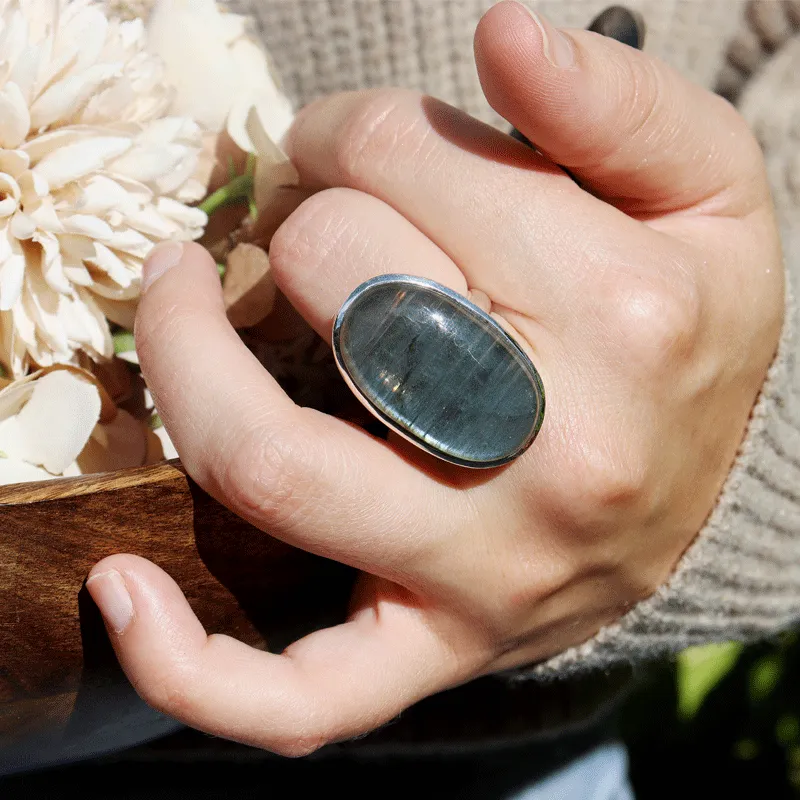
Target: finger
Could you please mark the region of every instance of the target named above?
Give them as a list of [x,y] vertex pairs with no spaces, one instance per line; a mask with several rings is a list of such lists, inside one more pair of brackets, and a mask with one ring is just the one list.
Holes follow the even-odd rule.
[[401,89],[339,94],[324,98],[302,110],[285,143],[304,181],[313,185],[349,187],[377,197],[390,205],[443,250],[462,271],[470,288],[483,291],[496,303],[558,320],[569,310],[571,297],[585,279],[584,253],[599,250],[599,243],[619,238],[619,225],[633,222],[579,188],[561,171],[523,144],[445,104]]
[[[341,421],[294,405],[233,331],[226,318],[216,266],[206,251],[195,245],[169,245],[158,250],[145,266],[144,291],[136,322],[136,341],[143,372],[164,422],[190,475],[220,502],[265,531],[296,546],[380,575],[396,577],[425,541],[434,545],[436,533],[449,531],[448,515],[458,519],[456,504],[447,489],[426,477],[381,441]],[[168,263],[170,267],[153,283],[154,274]]]
[[[475,53],[482,85],[490,104],[554,161],[570,169],[583,184],[628,211],[640,213],[681,209],[706,201],[708,209],[741,215],[762,201],[766,188],[758,145],[740,116],[727,102],[683,78],[667,65],[630,47],[594,33],[575,30],[564,33],[520,3],[507,0],[490,9],[477,27]],[[753,181],[761,192],[753,192]]]
[[329,189],[313,196],[288,218],[273,238],[270,248],[270,262],[277,284],[293,305],[322,337],[330,342],[333,321],[340,307],[354,289],[366,280],[384,274],[409,274],[434,280],[467,297],[468,291],[465,278],[449,257],[401,215],[387,204],[367,194],[349,189]]
[[86,586],[104,616],[109,636],[125,673],[141,697],[157,710],[201,730],[289,756],[304,756],[327,743],[364,733],[386,722],[417,700],[466,678],[471,661],[455,657],[465,640],[461,632],[431,627],[425,614],[398,589],[384,584],[370,602],[344,624],[306,636],[279,655],[258,651],[226,636],[208,636],[175,582],[162,570],[141,558],[120,554],[101,561],[91,572]]

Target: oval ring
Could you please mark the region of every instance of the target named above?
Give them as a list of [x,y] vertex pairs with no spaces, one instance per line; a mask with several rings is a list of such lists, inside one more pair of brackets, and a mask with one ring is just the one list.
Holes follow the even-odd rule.
[[499,467],[519,457],[534,442],[544,420],[545,392],[537,369],[519,345],[491,316],[459,294],[431,280],[407,275],[385,275],[363,282],[342,305],[334,322],[332,341],[336,364],[352,391],[373,415],[410,442],[443,460],[469,468]]

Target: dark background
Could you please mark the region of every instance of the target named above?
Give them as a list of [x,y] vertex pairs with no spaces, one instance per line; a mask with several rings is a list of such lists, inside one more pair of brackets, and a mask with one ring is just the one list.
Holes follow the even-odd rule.
[[[638,798],[762,797],[771,800],[800,797],[800,639],[792,632],[772,642],[745,648],[738,645],[718,645],[688,651],[673,662],[656,665],[640,676],[637,689],[605,725],[605,734],[624,738],[631,755],[631,775]],[[484,798],[507,791],[533,775],[541,749],[526,747],[504,750],[480,758],[448,756],[384,759],[344,754],[336,748],[306,759],[290,761],[188,730],[114,756],[80,764],[0,780],[0,798],[51,799],[78,795],[84,800],[207,798],[311,797],[335,793],[350,798]]]

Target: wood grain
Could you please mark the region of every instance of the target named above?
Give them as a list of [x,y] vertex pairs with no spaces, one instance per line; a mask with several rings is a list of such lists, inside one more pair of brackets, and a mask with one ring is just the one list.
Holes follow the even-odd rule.
[[[343,619],[354,574],[350,569],[291,548],[247,524],[200,490],[176,461],[137,470],[0,489],[0,773],[87,756],[139,743],[175,729],[177,724],[148,709],[135,694],[117,664],[97,610],[84,587],[91,566],[106,555],[127,551],[153,560],[175,578],[208,631],[232,635],[252,645],[278,651],[307,632]],[[546,724],[584,718],[593,712],[591,705],[581,706],[559,686],[555,692],[527,682],[510,691],[500,679],[486,678],[421,703],[395,723],[357,744],[361,747],[479,740],[532,733]]]
[[61,738],[68,725],[84,733],[111,721],[125,709],[139,705],[115,661],[98,613],[83,587],[87,573],[97,560],[113,553],[130,552],[152,559],[176,579],[208,630],[227,633],[255,646],[279,649],[314,626],[343,617],[352,574],[341,566],[309,555],[281,543],[239,519],[192,484],[177,462],[118,473],[3,488],[0,492],[0,753],[19,750],[27,740],[43,737],[35,746],[45,748]]

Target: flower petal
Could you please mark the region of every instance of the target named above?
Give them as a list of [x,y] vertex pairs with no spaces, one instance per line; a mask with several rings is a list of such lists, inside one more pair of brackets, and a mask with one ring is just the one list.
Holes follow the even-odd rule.
[[163,216],[153,206],[149,206],[133,214],[129,214],[126,219],[129,225],[136,230],[142,233],[160,240],[178,237],[181,232],[180,228],[177,224]]
[[0,447],[7,455],[47,469],[51,474],[60,474],[76,459],[85,446],[100,417],[101,399],[96,386],[67,371],[59,370],[45,375],[36,381],[29,400],[17,414],[0,423]]
[[30,163],[30,156],[23,150],[5,150],[0,150],[0,172],[5,172],[15,178],[19,178],[29,167]]
[[126,288],[130,286],[135,276],[122,260],[106,246],[99,242],[94,242],[94,255],[86,260],[88,264],[96,267],[106,273],[111,280],[119,287]]
[[0,92],[0,147],[13,149],[19,146],[25,139],[29,131],[31,120],[26,100],[16,83],[8,82]]
[[241,243],[228,256],[223,292],[223,297],[228,318],[233,328],[246,328],[256,325],[269,314],[273,307],[276,291],[276,287],[270,268],[269,260],[266,252],[260,248],[251,244]]
[[72,121],[102,84],[122,74],[122,64],[117,63],[95,65],[76,75],[70,75],[48,87],[43,94],[39,96],[30,108],[30,125],[35,130],[40,130],[54,123]]
[[174,113],[194,118],[207,130],[218,131],[223,128],[232,101],[247,76],[237,72],[236,65],[230,55],[226,38],[234,32],[224,22],[214,0],[193,0],[189,3],[178,0],[160,0],[153,9],[148,21],[148,45],[152,52],[160,56],[165,65],[165,78],[174,89],[172,108]]
[[110,172],[131,178],[144,183],[151,183],[161,177],[166,175],[178,167],[187,154],[187,150],[184,145],[176,144],[158,145],[141,144],[132,148],[109,165]]
[[153,246],[152,240],[148,238],[138,231],[131,228],[118,230],[113,231],[111,236],[106,239],[106,244],[113,250],[128,254],[140,260],[146,258]]
[[31,239],[36,231],[36,224],[32,218],[22,212],[18,211],[11,219],[10,226],[10,232],[17,240],[27,240]]
[[110,423],[96,425],[87,443],[77,460],[81,474],[87,474],[114,471],[143,465],[147,455],[147,427],[121,408]]
[[26,462],[7,457],[5,458],[0,458],[0,485],[9,485],[43,481],[53,479],[54,476],[42,469]]
[[113,180],[105,175],[99,174],[91,176],[83,186],[75,188],[76,193],[73,197],[71,205],[77,211],[83,214],[101,215],[112,209],[117,209],[123,214],[137,209],[140,203],[117,181]]
[[0,391],[0,419],[5,419],[18,413],[28,400],[32,394],[35,380],[41,373],[37,373],[15,381]]
[[111,238],[113,232],[108,223],[94,215],[78,214],[73,215],[62,219],[65,231],[70,234],[86,237],[92,239],[101,239],[105,240]]
[[165,427],[161,426],[153,432],[158,438],[160,441],[162,446],[164,459],[168,460],[178,458],[180,457]]
[[62,258],[58,239],[54,235],[43,232],[37,232],[32,239],[42,246],[42,274],[49,287],[59,293],[68,295],[71,291],[71,284],[64,272]]
[[10,217],[17,210],[21,196],[21,190],[19,185],[15,179],[10,175],[5,173],[0,173],[0,195],[3,199],[0,202],[0,217],[5,218]]
[[25,274],[26,260],[18,241],[10,240],[10,251],[0,267],[0,311],[7,311],[14,307],[21,293]]
[[33,169],[47,180],[52,189],[57,189],[71,181],[103,168],[108,161],[123,154],[131,148],[131,140],[123,137],[97,136],[59,148],[43,158]]
[[161,197],[156,204],[157,211],[169,219],[173,220],[186,228],[204,228],[208,221],[208,217],[206,213],[200,209],[191,207],[167,197]]

